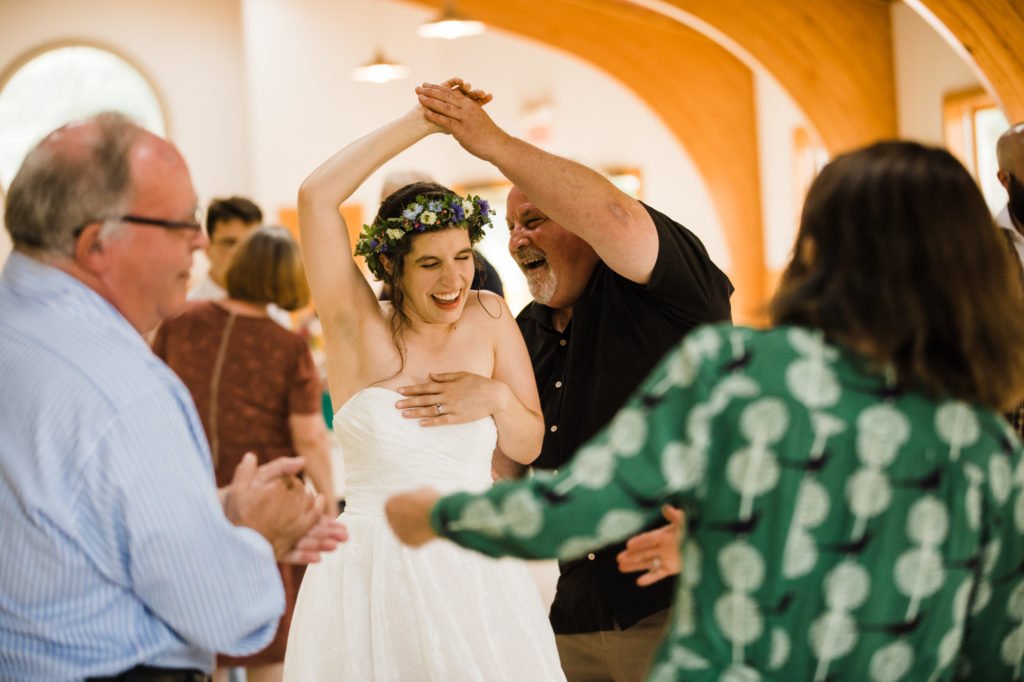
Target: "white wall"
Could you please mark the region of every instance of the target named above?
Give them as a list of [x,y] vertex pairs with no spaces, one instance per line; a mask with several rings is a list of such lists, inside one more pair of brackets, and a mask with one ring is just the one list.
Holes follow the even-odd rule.
[[250,188],[248,135],[241,27],[240,0],[18,0],[0,0],[0,74],[6,74],[18,58],[53,43],[88,42],[113,50],[130,61],[150,78],[163,102],[170,138],[179,146],[189,162],[201,199],[229,192],[248,192]]
[[891,10],[897,96],[899,133],[901,137],[936,145],[943,145],[943,124],[942,117],[943,97],[948,94],[980,86],[978,79],[971,68],[921,16],[903,2],[893,2]]
[[[552,134],[547,149],[594,166],[632,166],[642,169],[644,199],[699,233],[715,259],[727,269],[729,260],[719,222],[702,179],[684,151],[660,121],[627,88],[573,57],[493,29],[482,36],[450,42],[425,40],[416,36],[416,27],[431,15],[427,10],[392,2],[367,3],[360,0],[243,0],[252,133],[254,192],[271,211],[294,204],[296,191],[303,177],[335,150],[416,105],[413,87],[424,81],[438,81],[455,74],[496,94],[488,109],[493,118],[512,134],[524,135],[523,103],[546,96],[553,105]],[[355,196],[371,217],[377,208],[382,178],[391,169],[416,169],[428,171],[448,185],[501,179],[497,170],[462,151],[452,139],[436,135],[404,153],[371,178]],[[387,56],[409,65],[410,78],[386,84],[362,84],[350,80],[351,67],[368,60],[377,46],[384,46]],[[492,238],[503,242],[508,237],[500,227]]]

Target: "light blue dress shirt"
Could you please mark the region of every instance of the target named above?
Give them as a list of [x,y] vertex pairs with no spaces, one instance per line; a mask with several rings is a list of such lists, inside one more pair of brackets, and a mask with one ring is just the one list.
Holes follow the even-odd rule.
[[215,651],[241,656],[257,651],[270,642],[284,608],[284,597],[271,546],[255,531],[233,526],[224,515],[216,493],[208,446],[190,395],[177,377],[152,353],[137,331],[105,300],[73,277],[14,251],[0,275],[0,679],[54,681],[114,674],[137,665],[212,670]]

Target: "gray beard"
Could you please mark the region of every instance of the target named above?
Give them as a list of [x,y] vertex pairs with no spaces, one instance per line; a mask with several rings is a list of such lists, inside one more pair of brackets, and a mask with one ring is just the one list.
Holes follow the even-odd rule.
[[527,282],[530,293],[535,302],[540,304],[547,305],[553,297],[557,289],[557,279],[553,272],[548,271],[545,277],[533,277],[527,276]]

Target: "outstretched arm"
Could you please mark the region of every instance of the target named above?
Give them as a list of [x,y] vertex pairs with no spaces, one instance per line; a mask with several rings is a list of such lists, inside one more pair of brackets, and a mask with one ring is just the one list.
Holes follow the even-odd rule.
[[377,377],[365,377],[366,367],[372,367],[374,341],[385,325],[377,300],[351,256],[347,226],[338,209],[341,203],[350,197],[373,171],[402,151],[438,129],[424,119],[421,108],[417,107],[404,115],[348,145],[319,166],[301,185],[298,200],[298,213],[304,262],[313,297],[320,315],[327,345],[328,378],[333,400],[340,406],[355,390]]
[[595,171],[567,159],[551,154],[510,135],[496,125],[477,103],[457,90],[434,84],[425,84],[416,90],[427,120],[449,133],[470,153],[493,164],[547,216],[589,243],[603,261],[617,273],[636,283],[648,283],[658,254],[658,236],[652,219],[641,204],[624,193]]

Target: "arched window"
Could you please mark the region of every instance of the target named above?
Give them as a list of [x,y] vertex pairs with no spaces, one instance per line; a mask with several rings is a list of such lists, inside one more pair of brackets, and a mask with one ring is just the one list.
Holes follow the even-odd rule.
[[26,60],[0,83],[0,187],[7,188],[26,154],[44,135],[65,123],[108,110],[120,111],[156,134],[165,135],[165,119],[160,101],[152,86],[138,69],[121,57],[109,51],[92,46],[74,45],[49,49]]

